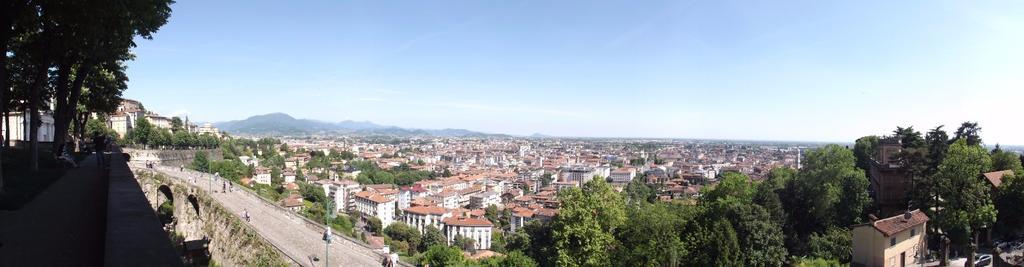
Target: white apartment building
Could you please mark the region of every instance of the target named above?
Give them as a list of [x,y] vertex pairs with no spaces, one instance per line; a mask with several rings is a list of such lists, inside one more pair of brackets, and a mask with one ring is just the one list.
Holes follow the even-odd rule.
[[460,207],[460,199],[461,197],[459,193],[454,191],[444,191],[434,196],[437,200],[444,208],[449,209],[454,209]]
[[567,166],[560,168],[559,178],[561,182],[573,183],[577,185],[577,186],[581,186],[586,183],[593,179],[593,178],[597,173],[594,168],[583,166]]
[[445,225],[444,233],[450,246],[457,236],[460,236],[470,238],[474,240],[475,248],[479,250],[488,250],[491,245],[491,235],[493,224],[487,219],[458,217],[457,219],[453,217],[442,220]]
[[444,229],[443,220],[452,216],[452,212],[444,208],[435,206],[419,206],[415,207],[410,207],[403,210],[405,214],[405,222],[406,224],[419,230],[422,235],[426,226],[433,226],[439,230]]
[[292,183],[295,181],[296,177],[296,173],[291,171],[287,171],[282,174],[285,183]]
[[381,221],[382,227],[386,227],[394,222],[395,209],[396,205],[394,200],[373,192],[367,191],[362,191],[355,194],[356,210],[366,216],[376,217]]
[[[6,119],[10,122],[11,129],[4,128],[2,132],[3,136],[7,136],[7,131],[10,130],[10,140],[15,141],[29,141],[31,134],[31,127],[30,126],[31,116],[24,116],[29,112],[11,112]],[[40,116],[41,124],[38,129],[37,136],[37,140],[40,142],[53,142],[55,128],[54,119],[51,113],[46,111],[40,111]]]
[[335,205],[335,210],[336,212],[340,211],[347,212],[353,209],[355,205],[355,200],[354,195],[360,191],[360,184],[354,181],[348,180],[333,181],[327,180],[322,181],[318,181],[324,190],[326,196],[334,201]]
[[267,168],[259,167],[257,167],[254,174],[253,181],[258,184],[271,185],[271,170]]
[[609,178],[612,180],[612,183],[619,184],[627,184],[633,180],[636,175],[636,168],[626,167],[628,168],[620,168],[610,172]]
[[487,191],[485,192],[476,194],[470,197],[470,205],[474,207],[483,208],[489,207],[490,205],[494,205],[498,206],[501,205],[501,198],[499,194],[495,192],[491,191]]

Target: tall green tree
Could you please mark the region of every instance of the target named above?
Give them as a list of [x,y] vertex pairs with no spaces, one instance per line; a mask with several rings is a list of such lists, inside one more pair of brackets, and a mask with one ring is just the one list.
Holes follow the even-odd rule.
[[672,206],[674,204],[641,202],[628,207],[628,221],[616,235],[621,244],[616,248],[613,264],[617,266],[679,266],[690,254],[683,242],[681,230],[690,218],[690,213],[685,211],[683,207]]
[[193,161],[191,165],[193,169],[203,172],[209,172],[210,162],[208,158],[208,154],[205,152],[196,152],[194,156]]
[[582,189],[576,188],[567,189],[558,195],[563,205],[553,223],[555,247],[557,251],[557,264],[561,266],[606,266],[611,263],[610,250],[616,242],[614,235],[626,220],[623,201],[620,195],[603,179],[594,179],[584,185]]
[[949,237],[955,244],[966,245],[968,249],[968,258],[973,257],[975,246],[972,241],[974,237],[982,227],[991,227],[996,220],[997,212],[989,194],[990,189],[981,178],[982,173],[991,169],[991,160],[986,150],[978,144],[969,144],[969,137],[961,137],[951,145],[946,157],[940,166],[936,177],[940,182],[940,191],[938,204],[940,208],[934,221]]
[[686,266],[743,266],[741,251],[736,233],[731,224],[724,219],[719,219],[696,224],[695,227],[687,230],[687,235],[686,242],[691,255],[683,265]]
[[1006,236],[1019,236],[1024,230],[1024,205],[1020,205],[1024,202],[1024,174],[1016,173],[1013,175],[1004,176],[1001,184],[997,191],[995,198],[994,203],[998,212],[997,217],[997,228]]
[[1022,166],[1020,159],[1020,155],[1014,152],[1002,150],[997,145],[997,149],[993,150],[990,156],[992,161],[992,167],[990,171],[994,171],[1011,170],[1016,174],[1024,173],[1024,166]]
[[967,145],[982,145],[982,140],[980,136],[980,132],[982,129],[977,122],[969,122],[963,122],[959,128],[955,131],[953,138],[948,142],[952,143],[960,139],[964,139]]
[[806,154],[803,167],[795,178],[788,181],[780,196],[788,216],[785,227],[787,248],[793,255],[808,255],[807,241],[813,233],[822,233],[832,227],[845,227],[862,221],[866,210],[870,205],[870,199],[867,194],[868,182],[863,171],[855,167],[856,159],[851,151],[833,143],[820,148],[811,150]]
[[869,136],[866,136],[856,139],[853,151],[857,161],[856,167],[866,171],[870,169],[871,163],[878,153],[880,137],[873,135]]
[[[919,167],[909,168],[908,174],[913,183],[913,190],[910,191],[908,196],[910,206],[915,209],[920,209],[930,217],[934,218],[933,207],[938,206],[939,194],[938,196],[940,182],[936,179],[935,174],[938,170],[938,167],[945,158],[949,145],[948,136],[941,125],[928,131],[925,138],[926,146],[926,152],[924,156],[924,168],[922,171]],[[916,161],[910,166],[921,166],[915,163],[920,161],[920,154],[916,153],[909,156],[903,156],[910,161]],[[934,234],[935,224],[929,224],[929,232]]]
[[447,241],[440,230],[433,226],[428,225],[424,229],[421,239],[421,243],[419,245],[419,249],[421,252],[426,250],[434,246],[440,245],[443,246],[447,245]]
[[424,254],[422,262],[423,265],[443,267],[444,266],[460,266],[465,260],[462,253],[458,248],[441,245],[433,245]]

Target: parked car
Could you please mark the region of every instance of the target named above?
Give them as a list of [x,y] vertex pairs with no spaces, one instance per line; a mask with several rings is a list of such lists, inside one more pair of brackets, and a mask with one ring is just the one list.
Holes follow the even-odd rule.
[[992,255],[988,254],[977,254],[979,255],[975,255],[974,266],[988,266],[993,263],[992,262]]

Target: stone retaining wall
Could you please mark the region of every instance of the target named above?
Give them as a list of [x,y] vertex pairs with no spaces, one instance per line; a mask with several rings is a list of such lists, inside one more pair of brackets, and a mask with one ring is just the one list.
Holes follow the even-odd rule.
[[169,166],[178,166],[191,164],[196,153],[200,152],[204,152],[208,154],[210,160],[219,160],[223,159],[222,151],[218,149],[192,150],[164,150],[142,149],[132,149],[126,148],[122,150],[131,156],[131,162],[136,163],[144,163],[149,162]]
[[160,186],[167,186],[171,189],[174,206],[175,230],[187,240],[195,240],[205,238],[210,238],[209,249],[212,259],[216,262],[226,266],[283,266],[298,265],[298,263],[283,257],[279,250],[259,235],[257,231],[243,222],[228,210],[212,199],[206,192],[196,189],[181,182],[147,170],[137,170],[137,176],[151,206],[156,207],[167,199],[164,193],[159,190]]

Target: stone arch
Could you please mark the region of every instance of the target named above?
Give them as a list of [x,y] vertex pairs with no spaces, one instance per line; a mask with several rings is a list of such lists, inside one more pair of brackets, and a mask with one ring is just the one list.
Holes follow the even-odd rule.
[[158,187],[158,191],[162,193],[166,199],[172,202],[173,204],[174,200],[173,192],[171,189],[168,185],[161,185]]
[[187,198],[192,207],[196,213],[197,218],[201,220],[201,215],[198,198],[194,195],[190,194]]
[[[174,207],[175,204],[173,190],[167,185],[162,184],[157,187],[158,194],[156,206],[155,210],[156,210],[158,217],[163,225],[173,225],[175,220]],[[159,196],[161,193],[163,196],[163,200],[161,201]],[[170,203],[169,207],[165,207],[166,203]]]

